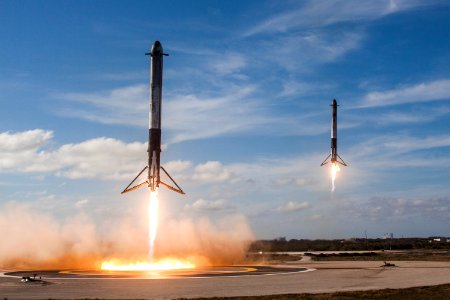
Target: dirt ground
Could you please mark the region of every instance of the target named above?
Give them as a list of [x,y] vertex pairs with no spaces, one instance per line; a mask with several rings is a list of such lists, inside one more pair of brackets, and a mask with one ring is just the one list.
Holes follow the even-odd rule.
[[51,279],[49,284],[44,285],[24,283],[20,282],[20,278],[8,277],[0,277],[0,297],[10,299],[41,299],[45,298],[70,299],[78,298],[125,299],[162,299],[225,296],[242,296],[301,293],[322,293],[340,291],[369,290],[387,288],[402,288],[450,283],[450,262],[390,261],[397,267],[380,267],[384,263],[377,261],[357,261],[319,262],[304,260],[287,264],[291,266],[316,269],[310,272],[302,273],[251,276],[229,277],[159,279]]

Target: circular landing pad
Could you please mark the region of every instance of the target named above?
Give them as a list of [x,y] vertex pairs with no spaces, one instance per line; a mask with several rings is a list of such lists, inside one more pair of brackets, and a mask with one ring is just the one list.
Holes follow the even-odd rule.
[[8,276],[23,277],[29,276],[32,277],[36,274],[44,279],[106,279],[110,278],[115,279],[156,279],[179,278],[199,278],[222,277],[256,276],[261,275],[270,275],[306,272],[311,271],[311,269],[294,267],[251,266],[225,266],[223,267],[212,267],[193,269],[158,271],[113,271],[91,270],[56,270],[34,271],[21,271],[4,273]]

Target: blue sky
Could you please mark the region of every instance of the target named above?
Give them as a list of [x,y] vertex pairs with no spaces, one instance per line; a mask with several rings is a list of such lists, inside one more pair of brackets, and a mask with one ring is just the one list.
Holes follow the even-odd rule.
[[[391,231],[396,236],[450,235],[450,121],[450,5],[445,1],[335,1],[0,1],[0,206],[25,205],[61,220],[82,213],[99,223],[136,214],[145,205],[147,192],[143,190],[123,196],[119,193],[145,164],[148,112],[149,59],[144,54],[155,40],[160,40],[166,52],[163,95],[163,163],[187,193],[184,197],[165,190],[160,192],[162,221],[184,217],[216,220],[229,215],[243,215],[257,238],[340,238],[367,235],[378,238]],[[331,193],[329,167],[318,167],[330,150],[330,102],[335,97],[338,101],[338,152],[349,165],[339,173],[335,192]]]

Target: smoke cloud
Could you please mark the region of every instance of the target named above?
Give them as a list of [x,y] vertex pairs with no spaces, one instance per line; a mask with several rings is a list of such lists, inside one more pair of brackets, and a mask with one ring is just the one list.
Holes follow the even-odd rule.
[[[136,217],[124,217],[119,220],[110,220],[102,224],[96,224],[91,217],[84,213],[78,213],[63,220],[59,220],[53,215],[37,210],[30,205],[11,202],[0,207],[0,269],[14,269],[85,268],[96,269],[100,267],[102,261],[114,258],[130,262],[136,260],[146,260],[148,252],[148,233],[146,227],[136,221]],[[189,260],[198,265],[215,265],[236,263],[243,260],[249,245],[253,238],[253,234],[244,217],[235,215],[226,217],[218,221],[213,222],[206,218],[195,220],[188,218],[177,220],[166,220],[160,224],[156,244],[156,258],[174,257]]]
[[158,235],[163,238],[157,238],[156,245],[156,256],[165,256],[186,257],[193,261],[198,265],[223,265],[239,263],[243,262],[249,246],[254,237],[252,232],[245,218],[240,215],[231,215],[223,217],[213,224],[208,218],[203,218],[194,220],[189,218],[178,220],[170,220],[161,226]]
[[0,210],[0,234],[1,238],[0,249],[0,267],[7,268],[29,268],[33,267],[45,268],[58,267],[63,268],[77,265],[84,267],[94,264],[100,257],[101,248],[98,247],[99,241],[95,226],[86,215],[82,214],[69,218],[63,222],[59,222],[49,214],[34,211],[30,206],[16,203],[10,203],[3,206]]

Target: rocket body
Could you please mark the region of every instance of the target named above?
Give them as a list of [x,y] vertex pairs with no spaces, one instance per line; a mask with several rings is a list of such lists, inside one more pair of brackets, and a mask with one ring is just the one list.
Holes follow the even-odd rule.
[[160,180],[160,166],[161,144],[161,121],[162,87],[163,57],[164,55],[162,46],[160,42],[156,41],[153,45],[150,53],[151,57],[150,84],[150,99],[149,122],[148,162],[148,185],[151,190],[154,191],[158,188]]
[[[163,56],[168,56],[163,51],[162,45],[159,41],[155,41],[150,52],[145,54],[151,56],[150,69],[150,97],[148,136],[148,163],[122,192],[122,194],[135,190],[143,186],[147,186],[153,192],[157,190],[161,184],[174,191],[184,195],[184,192],[164,168],[160,165],[161,149],[161,119],[162,97]],[[160,174],[160,169],[164,172],[172,183],[161,181]],[[146,181],[136,184],[136,182],[147,169]]]
[[336,162],[337,158],[337,105],[338,107],[337,102],[334,98],[333,101],[331,105],[332,107],[332,114],[331,143],[331,161],[332,163]]
[[338,105],[336,100],[334,98],[331,105],[332,109],[331,131],[331,152],[327,157],[322,163],[321,166],[322,166],[330,162],[334,164],[338,163],[344,166],[348,166],[346,164],[339,155],[337,151],[337,109]]

